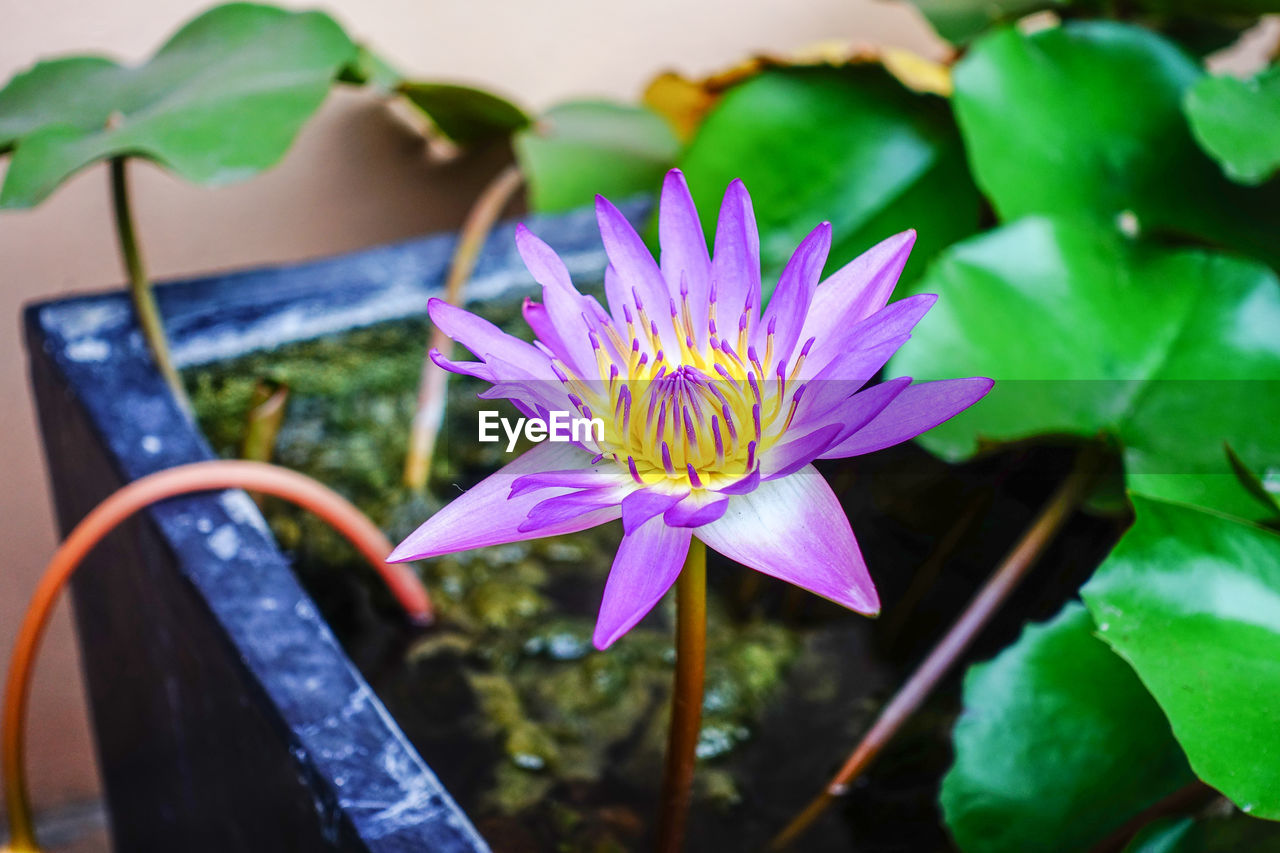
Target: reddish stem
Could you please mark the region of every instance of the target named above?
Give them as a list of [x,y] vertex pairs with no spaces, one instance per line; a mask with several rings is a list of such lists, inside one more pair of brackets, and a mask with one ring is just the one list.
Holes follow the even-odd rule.
[[695,538],[691,543],[686,561],[677,581],[676,666],[670,723],[661,797],[657,849],[661,853],[677,853],[682,847],[696,761],[696,748],[700,732],[704,687],[706,628],[706,546]]
[[5,785],[5,798],[11,836],[8,851],[38,851],[24,771],[24,735],[31,678],[39,645],[59,595],[74,571],[97,543],[136,512],[153,503],[179,495],[238,487],[286,499],[315,513],[341,533],[378,572],[414,622],[429,623],[432,617],[431,602],[417,575],[405,565],[384,562],[392,547],[380,530],[345,498],[308,476],[277,466],[243,460],[216,460],[183,465],[154,473],[122,487],[93,509],[74,529],[53,555],[38,584],[19,629],[6,682],[0,742],[0,773]]
[[[434,350],[447,354],[452,351],[453,342],[441,329],[433,326],[421,372],[417,404],[410,431],[403,481],[407,488],[421,493],[427,486],[434,449],[444,417],[448,374],[431,360],[430,353]],[[444,300],[453,305],[461,305],[464,286],[470,277],[486,238],[503,210],[524,182],[522,172],[514,165],[506,168],[487,185],[469,212],[462,227],[446,280]]]
[[826,787],[771,841],[770,850],[781,850],[796,840],[835,799],[846,792],[850,784],[864,772],[906,721],[920,706],[1024,577],[1089,491],[1101,461],[1100,451],[1091,445],[1081,452],[1073,469],[1019,541],[948,632],[884,708],[873,725]]

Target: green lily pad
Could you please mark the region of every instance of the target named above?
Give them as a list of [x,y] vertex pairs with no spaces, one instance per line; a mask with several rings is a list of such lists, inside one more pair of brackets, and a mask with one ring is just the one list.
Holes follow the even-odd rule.
[[669,126],[661,117],[646,108],[601,101],[570,101],[551,108],[532,125],[516,134],[514,141],[517,160],[527,179],[531,207],[541,212],[559,212],[591,204],[597,192],[616,201],[643,193],[657,194],[666,171],[674,164],[680,146]]
[[405,98],[425,113],[442,135],[464,147],[492,140],[504,138],[529,125],[530,119],[523,110],[503,98],[482,90],[459,85],[423,82],[403,82],[398,88]]
[[1196,820],[1185,817],[1169,817],[1156,820],[1144,827],[1124,849],[1124,853],[1280,853],[1280,826],[1270,821],[1256,819],[1234,812],[1228,815],[1217,814]]
[[708,235],[713,231],[724,191],[730,180],[741,177],[750,191],[760,231],[762,263],[767,272],[779,272],[801,240],[824,219],[832,221],[833,243],[827,269],[834,270],[886,236],[914,226],[920,235],[904,280],[917,276],[932,255],[945,246],[978,230],[981,201],[965,167],[961,144],[945,98],[911,92],[880,67],[856,66],[847,68],[800,68],[768,70],[729,90],[705,120],[680,161]]
[[1202,845],[1197,843],[1197,827],[1193,819],[1187,817],[1175,818],[1171,817],[1156,820],[1141,829],[1124,848],[1123,853],[1192,853],[1201,849]]
[[1266,481],[1246,465],[1228,444],[1225,447],[1225,452],[1232,471],[1245,491],[1256,500],[1265,511],[1264,519],[1271,522],[1280,521],[1280,485]]
[[42,62],[14,77],[0,93],[0,151],[13,148],[0,206],[14,208],[35,206],[73,173],[95,161],[124,155],[147,157],[195,183],[218,185],[246,178],[279,162],[303,124],[321,104],[338,72],[355,57],[356,47],[333,20],[320,12],[293,13],[267,6],[232,4],[215,8],[186,24],[144,65],[131,69],[98,57],[75,57]]
[[1132,242],[1098,224],[1033,217],[998,228],[949,248],[931,268],[918,289],[941,295],[937,304],[917,327],[914,339],[889,363],[888,374],[926,379],[979,375],[996,378],[995,388],[979,405],[919,437],[926,448],[953,461],[969,457],[986,441],[1001,442],[1051,435],[1090,437],[1108,433],[1122,448],[1130,488],[1257,518],[1263,508],[1240,487],[1221,449],[1225,440],[1252,468],[1264,469],[1280,458],[1280,280],[1268,268],[1246,259],[1199,249],[1171,249]]
[[1196,774],[1253,816],[1280,820],[1280,659],[1280,535],[1223,515],[1134,495],[1136,522],[1081,592],[1103,640],[1128,661],[1164,711]]
[[1114,22],[1085,20],[1027,34],[1006,27],[978,40],[955,68],[954,106],[975,178],[1004,221],[1032,214],[1089,215],[1111,226],[1122,220],[1145,231],[1187,235],[1249,253],[1275,266],[1280,265],[1280,183],[1250,190],[1228,181],[1192,139],[1182,109],[1183,96],[1204,75],[1198,63],[1175,45],[1151,31]]
[[1208,76],[1200,79],[1188,92],[1185,99],[1185,111],[1196,140],[1222,167],[1227,176],[1242,184],[1258,184],[1272,176],[1280,166],[1280,67],[1273,67],[1249,79],[1243,80],[1228,76]]
[[1011,20],[1036,11],[1068,5],[1062,0],[912,0],[912,5],[916,6],[942,39],[958,45],[967,43],[997,22]]
[[971,667],[964,681],[964,710],[954,729],[955,763],[942,782],[941,799],[947,824],[961,850],[967,853],[1021,853],[1030,849],[1047,853],[1086,850],[1144,808],[1194,780],[1162,712],[1129,667],[1093,634],[1094,625],[1083,605],[1072,602],[1050,622],[1027,626],[1019,640],[990,662]]

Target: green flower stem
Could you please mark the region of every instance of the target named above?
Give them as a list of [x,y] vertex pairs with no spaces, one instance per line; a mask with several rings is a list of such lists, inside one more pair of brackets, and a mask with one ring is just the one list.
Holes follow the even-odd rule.
[[781,850],[793,843],[832,802],[847,791],[851,783],[860,776],[925,700],[1032,567],[1089,492],[1105,458],[1100,446],[1090,444],[1080,452],[1073,469],[1014,547],[947,633],[885,707],[844,764],[828,784],[772,841],[769,850]]
[[126,157],[111,158],[110,165],[112,197],[117,237],[129,280],[129,289],[139,324],[157,367],[183,411],[190,414],[191,406],[180,377],[172,362],[167,337],[138,246],[129,197],[126,170]]
[[671,718],[661,796],[657,848],[662,853],[675,853],[681,849],[690,801],[698,738],[700,733],[704,686],[706,634],[706,553],[704,544],[696,538],[691,541],[688,557],[677,581],[676,665]]

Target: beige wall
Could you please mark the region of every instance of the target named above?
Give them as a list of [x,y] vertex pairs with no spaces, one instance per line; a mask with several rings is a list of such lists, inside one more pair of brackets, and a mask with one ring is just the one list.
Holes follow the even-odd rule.
[[[939,48],[912,10],[870,0],[640,0],[634,3],[593,0],[456,0],[436,3],[405,0],[334,0],[323,5],[354,33],[414,75],[474,82],[504,92],[534,108],[580,93],[634,98],[653,72],[670,66],[691,73],[706,72],[758,49],[787,50],[822,38],[847,37],[937,53]],[[248,183],[215,191],[191,188],[147,166],[134,168],[138,225],[152,272],[157,278],[330,254],[456,226],[469,199],[499,165],[494,157],[433,168],[423,161],[420,143],[368,96],[339,91],[308,126],[282,166]],[[0,652],[7,661],[13,633],[43,562],[56,544],[18,333],[20,305],[28,301],[113,285],[122,280],[109,223],[105,170],[96,167],[77,177],[34,212],[0,212],[0,575]],[[206,5],[202,0],[40,0],[0,0],[0,80],[43,56],[90,49],[136,61],[144,57],[179,23]],[[70,626],[63,614],[56,623],[41,661],[33,702],[31,759],[37,803],[50,804],[93,795],[96,783]]]

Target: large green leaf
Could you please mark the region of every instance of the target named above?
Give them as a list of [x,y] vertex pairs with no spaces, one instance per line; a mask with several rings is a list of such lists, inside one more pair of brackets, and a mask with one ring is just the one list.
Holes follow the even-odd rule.
[[1228,176],[1241,183],[1257,184],[1272,176],[1280,166],[1280,66],[1269,69],[1247,80],[1226,76],[1207,76],[1198,81],[1186,95],[1185,110],[1193,132],[1198,142],[1222,167]]
[[665,172],[674,164],[680,145],[664,119],[645,108],[600,101],[572,101],[552,107],[531,126],[515,135],[516,156],[528,182],[530,203],[539,212],[558,212],[589,204],[598,192],[616,201],[642,193],[657,193]]
[[1254,816],[1280,819],[1280,619],[1280,536],[1254,525],[1206,511],[1134,495],[1136,522],[1081,592],[1104,640],[1128,661],[1171,721],[1174,733],[1198,776]]
[[303,124],[323,101],[336,74],[355,57],[356,48],[335,21],[320,12],[293,13],[267,6],[234,3],[211,10],[185,25],[144,65],[131,69],[102,58],[78,57],[42,62],[13,78],[0,94],[0,149],[14,148],[0,202],[5,208],[36,205],[75,171],[97,160],[124,155],[148,157],[196,183],[218,185],[247,177],[279,162]]
[[1093,635],[1093,622],[1081,604],[1071,603],[1051,622],[1027,626],[1019,640],[990,662],[970,668],[964,683],[964,710],[954,729],[955,763],[943,781],[941,799],[947,823],[960,848],[968,853],[1021,853],[1032,849],[1046,853],[1085,850],[1138,812],[1194,779],[1161,711],[1130,668]]
[[1197,843],[1197,826],[1191,818],[1164,818],[1154,821],[1141,829],[1124,848],[1123,853],[1193,853],[1203,846]]
[[[1206,3],[1195,0],[1127,0],[1122,13],[1127,19],[1167,34],[1189,49],[1202,53],[1222,47],[1234,40],[1240,32],[1255,23],[1259,15],[1280,10],[1278,0],[1216,0]],[[1050,10],[1069,16],[1115,15],[1116,7],[1108,0],[911,0],[941,36],[954,44],[965,44],[998,22],[1008,22],[1037,11]]]
[[1107,432],[1123,447],[1128,483],[1139,490],[1257,517],[1264,509],[1240,487],[1222,450],[1224,440],[1250,466],[1263,471],[1280,460],[1280,283],[1267,267],[1241,258],[1198,249],[1170,249],[1133,243],[1112,230],[1092,224],[1028,218],[965,241],[944,252],[918,288],[941,295],[939,301],[917,328],[914,339],[890,362],[888,373],[926,379],[978,375],[996,378],[995,389],[978,405],[920,437],[927,448],[952,460],[967,457],[984,441],[1008,441],[1058,433],[1089,438]]
[[912,4],[917,7],[941,37],[954,44],[965,44],[997,22],[1010,20],[1040,10],[1068,5],[1062,0],[912,0]]
[[413,104],[425,113],[443,135],[459,145],[468,146],[496,139],[504,138],[529,125],[530,119],[521,109],[505,99],[483,90],[452,84],[421,82],[405,82],[400,84],[399,91]]
[[1238,811],[1227,815],[1216,814],[1205,819],[1168,817],[1154,821],[1139,832],[1124,849],[1123,853],[1280,853],[1280,828],[1275,823],[1243,816]]
[[1109,224],[1131,214],[1143,230],[1187,234],[1251,253],[1275,266],[1280,264],[1280,182],[1251,190],[1229,182],[1192,140],[1182,109],[1183,94],[1204,74],[1196,61],[1153,32],[1113,22],[1075,22],[1029,34],[1006,28],[980,39],[955,69],[955,108],[975,178],[1005,221],[1031,214],[1090,215]]
[[856,66],[848,68],[797,68],[768,70],[731,89],[705,120],[680,161],[708,234],[713,231],[722,195],[731,179],[742,178],[751,194],[761,236],[762,261],[767,271],[779,271],[803,237],[822,220],[832,221],[833,245],[827,269],[835,269],[886,236],[913,226],[920,235],[906,279],[920,272],[929,257],[947,244],[977,231],[981,202],[967,172],[957,134],[945,99],[913,93],[879,67]]

